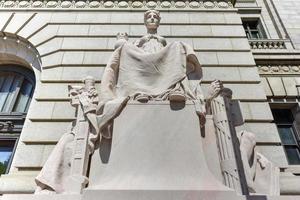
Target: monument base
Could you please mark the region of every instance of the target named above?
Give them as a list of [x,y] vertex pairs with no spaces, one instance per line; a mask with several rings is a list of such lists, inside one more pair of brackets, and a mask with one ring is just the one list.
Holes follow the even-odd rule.
[[1,197],[1,200],[102,200],[100,199],[107,200],[128,200],[126,199],[135,200],[196,200],[299,200],[300,198],[299,196],[262,196],[258,195],[252,196],[239,196],[233,192],[219,191],[118,191],[120,190],[112,191],[102,191],[90,190],[83,195],[44,195],[22,194],[6,194]]
[[102,191],[96,190],[86,190],[83,194],[83,200],[97,200],[101,199],[108,200],[246,200],[245,196],[239,196],[233,191],[190,191],[180,190],[182,191],[176,190],[171,191],[165,190],[150,190],[146,191],[138,190],[100,190]]
[[[90,166],[89,180],[89,185],[83,193],[84,197],[90,193],[107,196],[114,200],[127,195],[132,199],[131,195],[136,195],[137,200],[142,196],[146,199],[152,199],[154,194],[159,199],[166,199],[167,195],[174,199],[177,195],[179,200],[186,196],[193,195],[197,191],[224,191],[233,191],[216,178],[208,166],[202,141],[205,136],[201,135],[200,122],[195,110],[195,106],[192,102],[172,104],[168,102],[148,102],[147,104],[130,102],[124,109],[118,117],[114,120],[112,140],[105,141],[103,140],[99,150],[93,154]],[[208,159],[218,159],[213,152]],[[215,140],[212,145],[216,146]]]

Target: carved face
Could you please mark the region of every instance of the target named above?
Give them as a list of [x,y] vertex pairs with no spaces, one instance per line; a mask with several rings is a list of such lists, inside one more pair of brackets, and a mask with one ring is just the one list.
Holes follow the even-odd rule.
[[84,80],[85,86],[86,88],[90,88],[95,86],[95,82],[94,79],[90,78],[88,78]]
[[145,13],[145,20],[144,18],[145,25],[147,28],[148,29],[157,29],[160,23],[160,17],[158,12],[153,11],[149,11]]

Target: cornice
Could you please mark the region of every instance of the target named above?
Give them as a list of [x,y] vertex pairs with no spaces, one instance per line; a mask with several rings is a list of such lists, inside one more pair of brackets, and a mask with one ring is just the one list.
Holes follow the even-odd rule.
[[194,1],[190,0],[184,1],[124,1],[120,0],[112,1],[94,1],[62,1],[58,0],[42,1],[36,0],[34,1],[30,0],[16,1],[6,0],[2,0],[0,3],[0,9],[163,9],[161,10],[168,9],[224,9],[233,8],[234,0],[216,0],[212,1],[206,0]]

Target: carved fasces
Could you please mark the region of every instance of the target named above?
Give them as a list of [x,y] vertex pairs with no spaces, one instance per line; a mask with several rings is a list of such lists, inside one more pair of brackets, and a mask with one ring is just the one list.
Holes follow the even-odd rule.
[[220,163],[225,185],[237,191],[238,193],[243,194],[248,193],[244,191],[240,176],[238,169],[237,154],[235,147],[234,149],[235,132],[230,114],[231,110],[231,104],[230,106],[231,99],[229,93],[231,93],[231,90],[227,88],[220,89],[221,84],[217,81],[211,84],[211,94],[210,92],[212,98],[208,98],[207,103],[207,108],[209,112],[213,115],[213,118],[218,149],[219,149],[219,155]]
[[70,130],[62,136],[49,157],[40,173],[36,178],[37,188],[35,194],[46,194],[50,192],[59,194],[63,193],[72,194],[80,194],[82,190],[88,182],[88,178],[86,177],[88,164],[90,155],[94,150],[94,145],[90,141],[90,135],[98,135],[99,133],[97,126],[95,122],[96,116],[96,109],[99,101],[97,92],[95,88],[95,80],[91,77],[84,78],[84,86],[69,86],[69,95],[71,98],[70,104],[76,108],[75,116],[77,121],[72,122]]
[[[88,164],[89,160],[89,155],[94,152],[94,145],[89,143],[89,134],[100,134],[97,132],[91,133],[91,130],[98,130],[97,126],[94,122],[96,117],[96,111],[98,103],[99,103],[98,94],[95,87],[95,83],[94,78],[90,77],[86,77],[84,80],[84,87],[69,86],[69,91],[71,98],[71,105],[76,107],[76,124],[74,128],[74,145],[73,154],[71,160],[71,171],[69,179],[69,183],[67,186],[67,193],[80,193],[83,188],[85,187],[88,182],[88,178],[86,177]],[[96,128],[92,129],[91,126],[96,126]]]

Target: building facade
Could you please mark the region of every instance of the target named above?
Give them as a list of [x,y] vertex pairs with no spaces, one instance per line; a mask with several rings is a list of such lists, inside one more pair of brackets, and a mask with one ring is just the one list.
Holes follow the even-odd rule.
[[247,130],[255,134],[259,151],[280,169],[281,195],[300,195],[300,188],[292,187],[300,183],[300,125],[299,102],[300,66],[300,13],[298,0],[274,0],[158,1],[10,1],[0,1],[0,109],[0,149],[1,167],[0,194],[21,193],[33,193],[35,188],[34,179],[43,166],[53,148],[74,118],[74,108],[70,106],[68,94],[68,85],[82,85],[82,80],[87,76],[94,76],[98,88],[107,61],[114,49],[117,32],[128,33],[129,40],[133,41],[147,33],[142,21],[144,11],[150,9],[159,9],[162,18],[158,33],[166,38],[167,42],[182,41],[192,45],[202,66],[203,72],[202,86],[205,94],[210,83],[216,79],[222,80],[224,86],[233,90],[233,99],[238,100],[240,113],[244,123],[236,127],[236,131]]

